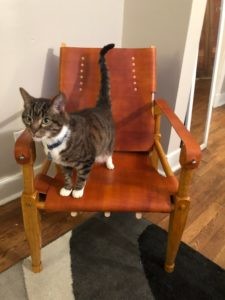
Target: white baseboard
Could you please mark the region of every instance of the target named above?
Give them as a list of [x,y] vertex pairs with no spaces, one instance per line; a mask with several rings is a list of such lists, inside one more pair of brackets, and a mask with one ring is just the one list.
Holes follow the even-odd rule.
[[214,108],[217,107],[221,106],[225,104],[225,93],[220,94],[222,93],[218,94],[217,95],[216,93],[215,98],[213,105]]
[[[173,172],[174,172],[178,171],[181,167],[179,162],[180,152],[181,151],[180,148],[176,150],[171,153],[167,154],[166,156],[169,164]],[[159,168],[158,170],[161,175],[165,176],[165,173],[161,165],[162,164],[159,164]]]
[[[22,173],[20,172],[16,173],[16,174],[0,179],[0,206],[5,204],[21,196],[23,184],[22,179]],[[35,172],[39,172],[37,171],[40,170],[41,165],[39,165],[35,167]]]
[[179,162],[179,159],[181,150],[180,148],[176,150],[171,153],[167,154],[167,159],[171,167],[173,172],[175,172],[181,168],[181,166]]

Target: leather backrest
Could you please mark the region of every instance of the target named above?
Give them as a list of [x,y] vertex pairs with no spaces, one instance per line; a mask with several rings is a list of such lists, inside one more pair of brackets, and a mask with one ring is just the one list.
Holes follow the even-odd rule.
[[[115,151],[149,151],[153,144],[154,124],[154,119],[151,112],[151,96],[156,90],[155,47],[140,49],[131,49],[115,48],[109,51],[105,56],[109,73],[111,92],[112,111],[116,126],[116,140]],[[74,111],[85,108],[95,106],[96,102],[98,98],[100,82],[100,74],[98,62],[100,48],[88,48],[62,47],[60,53],[60,91],[64,92],[68,100],[67,107],[68,112]]]

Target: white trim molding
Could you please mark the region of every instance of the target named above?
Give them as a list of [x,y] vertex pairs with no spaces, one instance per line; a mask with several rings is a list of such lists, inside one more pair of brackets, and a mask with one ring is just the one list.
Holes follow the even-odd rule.
[[181,150],[180,148],[166,155],[168,161],[171,167],[173,172],[174,172],[178,171],[181,167],[181,166],[179,162],[180,154]]
[[[179,162],[180,154],[181,150],[180,148],[166,155],[166,157],[171,168],[173,172],[174,172],[178,171],[181,167],[180,163]],[[161,165],[160,163],[159,166],[158,171],[161,175],[166,176],[162,166]]]
[[225,104],[225,93],[217,93],[214,98],[214,103],[213,107],[215,108],[221,106]]
[[[0,206],[1,206],[11,201],[16,199],[21,196],[22,192],[23,182],[22,176],[22,172],[19,172],[17,173],[7,177],[0,179]],[[41,170],[41,165],[39,165],[34,168],[35,173]]]
[[22,190],[22,174],[20,173],[19,173],[3,178],[0,181],[0,205],[3,205],[19,197],[20,197]]

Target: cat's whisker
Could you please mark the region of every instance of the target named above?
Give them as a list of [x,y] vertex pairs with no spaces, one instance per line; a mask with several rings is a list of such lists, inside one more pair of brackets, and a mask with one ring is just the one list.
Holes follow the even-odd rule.
[[110,217],[111,213],[112,212],[105,212],[104,215],[106,217]]

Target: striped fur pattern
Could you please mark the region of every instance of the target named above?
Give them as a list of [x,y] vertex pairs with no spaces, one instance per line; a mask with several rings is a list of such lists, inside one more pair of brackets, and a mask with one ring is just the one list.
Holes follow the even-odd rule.
[[[65,185],[60,191],[61,196],[69,196],[71,193],[74,198],[82,197],[87,179],[94,162],[106,163],[107,169],[113,169],[114,167],[112,159],[112,155],[114,146],[114,124],[111,109],[110,93],[108,73],[104,55],[114,46],[114,44],[109,44],[101,49],[99,57],[99,63],[101,74],[101,82],[99,96],[95,107],[68,114],[65,110],[65,96],[61,93],[52,100],[41,98],[35,98],[30,95],[21,87],[20,90],[24,103],[24,110],[22,114],[22,119],[25,125],[30,131],[35,141],[42,141],[46,152],[51,157],[54,162],[61,165],[64,173],[65,181]],[[73,170],[76,170],[77,178],[74,184],[72,180]]]

